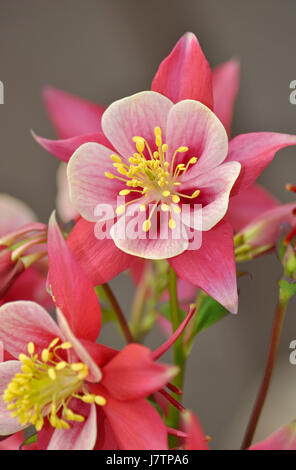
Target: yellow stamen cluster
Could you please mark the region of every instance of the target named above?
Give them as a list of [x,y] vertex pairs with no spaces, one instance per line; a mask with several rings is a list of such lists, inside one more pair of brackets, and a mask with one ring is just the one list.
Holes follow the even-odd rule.
[[81,415],[73,412],[68,406],[72,398],[76,398],[85,403],[95,403],[103,407],[107,400],[103,397],[89,393],[84,382],[88,374],[88,368],[83,362],[68,363],[59,356],[59,351],[71,349],[72,345],[68,342],[60,343],[60,338],[55,338],[46,349],[41,350],[41,359],[35,351],[35,345],[31,342],[27,345],[28,355],[20,354],[19,359],[22,363],[21,372],[16,374],[5,390],[3,398],[12,417],[18,418],[22,426],[33,424],[38,432],[42,430],[45,415],[53,427],[59,429],[70,429],[70,421],[83,422],[85,418]]
[[149,231],[151,226],[151,218],[156,208],[160,205],[160,209],[164,212],[169,211],[170,213],[169,227],[172,229],[176,227],[176,222],[173,217],[173,213],[179,214],[182,211],[178,205],[181,197],[192,199],[198,196],[201,191],[197,190],[191,195],[182,194],[177,191],[177,187],[181,184],[180,180],[187,171],[190,165],[194,165],[197,161],[196,157],[190,158],[186,165],[182,163],[175,165],[175,161],[178,153],[186,153],[189,149],[185,146],[179,147],[174,153],[170,162],[166,159],[168,148],[167,144],[162,142],[162,131],[158,126],[154,129],[156,149],[153,153],[148,143],[143,137],[137,136],[133,137],[137,151],[129,159],[129,165],[123,162],[120,156],[113,154],[110,157],[113,162],[113,166],[121,176],[106,171],[105,176],[110,179],[117,179],[124,182],[129,189],[124,189],[119,192],[119,196],[127,196],[133,193],[138,193],[139,197],[131,200],[125,204],[118,207],[116,211],[117,215],[122,215],[125,211],[127,206],[144,197],[146,200],[139,209],[145,212],[149,203],[155,204],[149,215],[149,218],[144,222],[142,227],[145,232]]

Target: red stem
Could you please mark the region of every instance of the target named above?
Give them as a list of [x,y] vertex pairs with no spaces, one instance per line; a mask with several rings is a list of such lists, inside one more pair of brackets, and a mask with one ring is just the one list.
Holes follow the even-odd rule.
[[268,356],[263,377],[259,391],[248,425],[242,445],[242,449],[247,449],[250,445],[253,439],[256,429],[268,391],[273,372],[278,350],[284,317],[287,305],[279,302],[277,308],[273,325],[272,334],[270,342]]

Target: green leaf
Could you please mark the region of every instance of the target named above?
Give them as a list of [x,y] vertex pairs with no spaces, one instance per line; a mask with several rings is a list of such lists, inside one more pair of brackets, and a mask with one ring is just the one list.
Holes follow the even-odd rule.
[[38,436],[37,432],[31,435],[26,439],[25,439],[19,447],[19,450],[23,450],[22,449],[25,445],[29,445],[37,442],[38,438]]
[[223,318],[229,313],[224,307],[215,300],[209,296],[205,296],[202,301],[200,308],[198,309],[194,329],[194,335],[195,335],[216,323]]
[[[171,321],[170,306],[169,302],[165,302],[167,303],[162,304],[160,308],[160,312],[164,317],[170,321]],[[179,307],[181,321],[183,321],[186,316],[186,313],[180,308]]]

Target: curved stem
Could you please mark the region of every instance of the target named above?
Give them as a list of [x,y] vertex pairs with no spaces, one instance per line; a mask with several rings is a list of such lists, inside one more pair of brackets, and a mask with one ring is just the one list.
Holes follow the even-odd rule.
[[265,368],[264,374],[258,394],[248,425],[242,445],[242,449],[247,449],[250,445],[253,439],[267,394],[272,376],[277,355],[278,349],[287,303],[288,302],[278,302],[272,332],[269,348],[268,356]]
[[128,324],[119,304],[110,287],[108,283],[106,283],[101,285],[112,306],[117,317],[120,326],[127,342],[128,343],[134,342],[134,340],[129,328]]
[[[170,266],[169,271],[169,282],[170,304],[171,321],[173,329],[173,332],[177,330],[181,322],[180,312],[179,307],[177,293],[177,278],[176,274]],[[183,387],[184,378],[186,362],[186,358],[184,353],[182,339],[182,335],[174,342],[174,359],[175,365],[179,366],[179,372],[175,378],[174,377],[173,383],[178,389],[182,389]],[[175,407],[171,406],[169,410],[169,422],[172,427],[178,429],[179,421],[179,412]],[[181,395],[175,395],[176,401],[181,402]]]

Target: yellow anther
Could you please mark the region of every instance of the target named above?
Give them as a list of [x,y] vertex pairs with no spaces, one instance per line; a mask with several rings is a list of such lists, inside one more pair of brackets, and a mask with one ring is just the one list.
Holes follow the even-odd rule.
[[136,147],[139,153],[141,154],[143,151],[145,147],[145,141],[142,137],[138,136],[135,136],[134,135],[133,140],[136,144]]
[[180,146],[177,150],[177,152],[182,153],[186,152],[190,149],[186,146]]
[[161,209],[164,213],[165,212],[169,210],[169,205],[168,205],[164,203],[162,203],[161,205]]
[[85,365],[82,363],[72,363],[71,365],[71,369],[75,371],[80,371],[85,368]]
[[162,134],[162,132],[160,127],[158,126],[157,125],[154,129],[154,133],[157,138],[158,134],[160,137]]
[[68,364],[64,361],[59,362],[56,366],[56,370],[58,370],[59,371],[64,369],[67,365]]
[[60,422],[63,428],[66,429],[70,429],[70,424],[64,420],[60,420]]
[[104,406],[106,403],[107,402],[105,398],[101,396],[97,396],[99,395],[95,396],[95,403],[100,406]]
[[81,399],[83,402],[88,403],[94,403],[95,401],[95,395],[93,394],[88,394],[83,396],[82,395]]
[[151,223],[149,219],[145,220],[142,226],[144,232],[148,232],[151,226]]
[[65,415],[67,419],[71,421],[82,422],[86,419],[82,416],[73,412],[72,410],[68,409],[65,410]]
[[20,353],[18,357],[19,359],[19,361],[24,362],[28,359],[30,360],[25,354],[21,353]]
[[35,347],[33,342],[29,342],[28,347],[27,345],[28,353],[31,355],[33,355],[35,350]]
[[175,204],[176,203],[180,202],[180,197],[177,195],[172,195],[172,200]]
[[[162,146],[162,150],[165,154],[166,150],[167,152],[168,146],[167,144],[163,144]],[[169,163],[168,161],[167,163]]]
[[60,340],[59,338],[55,338],[50,344],[48,348],[49,350],[53,348],[53,347],[57,345],[57,344]]
[[65,411],[65,415],[67,419],[72,421],[75,415],[75,413],[71,410],[67,408]]
[[21,370],[26,374],[30,374],[32,371],[31,367],[28,367],[30,366],[24,364],[23,366],[22,364]]
[[41,357],[43,362],[47,363],[50,357],[50,353],[48,349],[44,349],[43,351],[42,349]]
[[126,189],[122,190],[119,192],[120,197],[121,196],[124,196],[129,195],[131,191]]
[[72,348],[72,344],[69,342],[66,342],[62,343],[60,347],[62,348],[60,349],[67,350]]
[[48,371],[48,376],[49,376],[51,380],[56,380],[56,373],[54,369],[53,368],[49,368]]
[[122,163],[122,159],[117,155],[113,154],[111,155],[110,156],[111,160],[116,163]]
[[175,220],[171,218],[169,221],[169,227],[170,229],[174,229],[176,226],[176,222]]
[[115,212],[116,212],[117,215],[122,215],[125,211],[125,206],[123,205],[121,205],[117,207]]
[[162,139],[161,135],[157,135],[155,141],[156,142],[156,146],[160,148],[162,145]]
[[192,195],[192,199],[193,198],[197,197],[200,193],[200,190],[196,190]]
[[115,179],[116,177],[116,176],[109,172],[105,172],[105,176],[110,179]]
[[35,426],[37,432],[38,430],[38,432],[42,429],[44,422],[43,417],[42,417],[37,420],[36,421]]
[[197,158],[196,157],[192,157],[189,161],[190,164],[195,164],[197,162]]
[[123,167],[125,166],[115,163],[112,165],[119,165],[116,167],[118,172],[123,175],[126,176],[128,174],[128,170],[125,168]]
[[[15,404],[11,404],[7,406],[7,408],[10,412],[10,410],[14,410],[16,407],[16,405]],[[7,401],[5,399],[4,397],[4,401]]]
[[78,376],[77,376],[79,380],[83,381],[88,375],[89,374],[87,366],[85,369],[81,370],[78,374]]
[[171,194],[169,190],[166,190],[162,192],[162,196],[167,197],[171,195],[169,194]]

